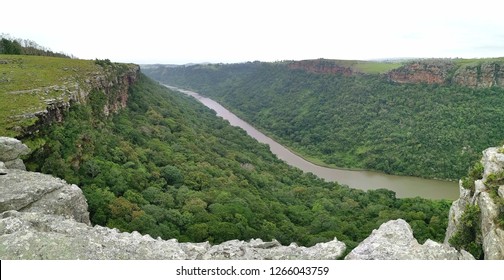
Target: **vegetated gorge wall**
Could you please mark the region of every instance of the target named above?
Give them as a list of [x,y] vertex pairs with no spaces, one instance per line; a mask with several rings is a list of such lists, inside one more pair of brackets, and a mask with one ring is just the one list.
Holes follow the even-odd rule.
[[[247,241],[231,240],[218,245],[212,245],[207,242],[201,243],[180,243],[176,240],[161,240],[137,233],[122,233],[117,230],[90,224],[87,202],[80,188],[50,175],[27,171],[20,157],[29,153],[29,149],[17,139],[4,137],[0,137],[0,259],[338,259],[343,257],[346,245],[336,239],[307,248],[295,245],[283,246],[276,240],[266,241],[255,239]],[[423,244],[419,244],[413,236],[411,228],[404,220],[399,219],[384,223],[357,247],[348,254],[344,259],[474,259],[470,254],[462,250],[460,252],[446,244],[441,244],[428,240]],[[138,79],[139,71],[138,66],[131,66],[115,74],[97,75],[88,79],[86,87],[78,87],[74,90],[63,88],[70,96],[69,101],[57,100],[48,103],[47,109],[36,114],[40,121],[23,131],[27,134],[35,132],[45,124],[62,121],[64,114],[74,103],[88,104],[90,94],[95,90],[107,96],[103,111],[106,116],[125,107],[128,96],[128,88]]]
[[104,67],[103,71],[94,73],[88,77],[81,83],[76,83],[72,85],[55,85],[50,89],[62,92],[61,97],[56,99],[51,99],[45,100],[47,106],[45,110],[32,113],[19,117],[37,117],[38,119],[34,125],[22,128],[18,128],[22,135],[26,136],[34,133],[47,124],[63,121],[64,113],[74,104],[87,104],[90,100],[90,95],[94,93],[103,94],[106,98],[103,107],[103,112],[105,116],[118,111],[127,106],[128,93],[128,89],[139,78],[140,68],[138,65],[130,64],[111,64]]

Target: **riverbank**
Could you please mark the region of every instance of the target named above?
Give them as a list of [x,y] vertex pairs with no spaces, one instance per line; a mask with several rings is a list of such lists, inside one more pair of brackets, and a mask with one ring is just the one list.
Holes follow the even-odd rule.
[[311,162],[300,156],[266,135],[225,108],[217,102],[209,98],[203,96],[195,92],[165,85],[167,87],[193,97],[209,108],[213,109],[219,116],[229,121],[231,125],[239,127],[243,129],[252,137],[258,141],[269,145],[271,150],[279,159],[283,160],[290,165],[298,168],[306,172],[310,172],[319,177],[329,181],[335,181],[353,188],[365,190],[385,188],[396,192],[396,196],[401,198],[408,197],[421,197],[431,199],[446,199],[453,200],[458,197],[458,184],[455,182],[421,178],[417,177],[392,175],[372,171],[362,170],[353,170],[327,167]]

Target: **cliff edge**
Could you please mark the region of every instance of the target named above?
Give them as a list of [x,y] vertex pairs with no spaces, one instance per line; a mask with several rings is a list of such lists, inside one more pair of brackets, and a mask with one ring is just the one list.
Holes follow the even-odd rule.
[[459,182],[460,196],[451,206],[449,214],[449,222],[445,239],[445,243],[461,243],[461,247],[471,243],[473,247],[481,247],[482,253],[485,259],[496,259],[500,260],[504,259],[504,147],[499,148],[494,147],[483,150],[483,157],[472,175]]
[[390,81],[401,84],[416,84],[420,83],[429,84],[440,84],[473,88],[479,88],[504,87],[504,61],[501,59],[474,60],[454,59],[427,59],[425,60],[413,61],[408,63],[401,67],[394,69],[387,74]]

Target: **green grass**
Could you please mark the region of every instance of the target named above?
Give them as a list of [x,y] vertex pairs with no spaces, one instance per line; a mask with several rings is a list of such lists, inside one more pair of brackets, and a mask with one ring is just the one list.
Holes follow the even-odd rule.
[[460,66],[471,65],[469,64],[474,64],[476,65],[481,63],[496,62],[504,62],[504,57],[499,57],[501,58],[491,58],[465,59],[459,58],[461,59],[455,59],[452,61],[456,64]]
[[373,61],[349,60],[333,60],[337,65],[350,68],[357,72],[368,74],[381,74],[386,73],[403,65],[403,63],[399,62],[390,63],[392,62]]
[[96,73],[100,73],[103,69],[92,61],[50,57],[15,55],[0,55],[0,135],[15,137],[19,134],[19,128],[25,127],[34,124],[37,119],[28,115],[46,109],[46,100],[58,98],[67,99],[66,92],[63,87],[75,90],[76,86],[82,87],[86,78]]
[[404,63],[397,62],[391,63],[393,62],[386,62],[366,61],[357,61],[352,67],[360,72],[370,74],[379,74],[386,73],[394,69],[401,67]]

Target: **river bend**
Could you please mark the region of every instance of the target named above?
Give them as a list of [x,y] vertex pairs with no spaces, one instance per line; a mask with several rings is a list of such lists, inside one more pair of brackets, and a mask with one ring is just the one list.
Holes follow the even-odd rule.
[[285,147],[262,133],[246,122],[236,116],[217,102],[209,98],[202,96],[195,92],[165,85],[168,88],[178,91],[195,98],[207,107],[214,110],[217,115],[228,121],[231,125],[239,127],[243,129],[252,137],[262,143],[268,144],[271,150],[279,159],[283,160],[288,164],[298,168],[306,172],[310,172],[328,181],[335,181],[353,188],[365,190],[384,188],[396,192],[396,196],[401,198],[417,196],[430,199],[447,199],[454,200],[458,198],[458,184],[454,182],[421,178],[408,176],[402,176],[390,175],[378,172],[340,169],[324,167],[314,164],[295,154]]

